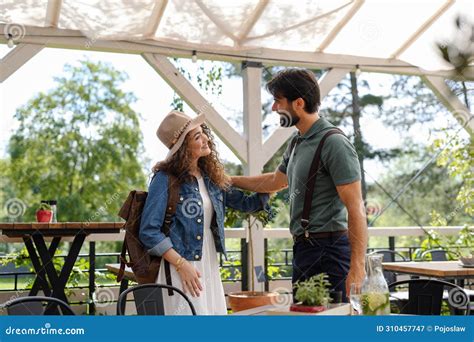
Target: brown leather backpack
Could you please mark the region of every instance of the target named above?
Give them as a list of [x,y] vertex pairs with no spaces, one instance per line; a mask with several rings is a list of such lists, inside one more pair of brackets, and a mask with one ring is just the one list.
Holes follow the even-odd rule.
[[[125,265],[131,267],[136,279],[139,284],[155,283],[160,267],[161,257],[153,256],[149,254],[144,246],[139,239],[139,233],[141,217],[148,193],[144,191],[134,190],[129,193],[126,200],[120,210],[118,215],[126,221],[124,227],[125,233],[120,260],[120,269],[117,277],[117,281],[121,281],[124,275]],[[169,175],[168,180],[168,200],[165,217],[162,227],[163,234],[169,236],[171,221],[172,217],[175,213],[179,195],[179,183],[176,177]],[[171,278],[170,274],[169,263],[165,260],[165,268],[167,284],[171,286]],[[125,259],[128,250],[129,262]]]

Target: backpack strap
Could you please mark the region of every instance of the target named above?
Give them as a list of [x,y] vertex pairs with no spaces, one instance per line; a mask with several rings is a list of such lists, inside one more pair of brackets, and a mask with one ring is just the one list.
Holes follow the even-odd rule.
[[[119,216],[125,220],[126,222],[128,219],[130,214],[132,202],[133,202],[136,193],[135,189],[129,193],[125,202],[122,206],[119,212]],[[120,266],[119,271],[117,275],[117,281],[119,282],[123,279],[126,263],[128,266],[128,263],[126,259],[126,254],[127,248],[126,239],[124,239],[124,241],[122,245],[122,249],[120,257]]]
[[317,148],[309,171],[307,180],[306,185],[306,189],[305,193],[303,210],[301,218],[301,225],[303,228],[305,238],[309,237],[309,233],[307,229],[309,224],[309,219],[312,203],[313,196],[317,175],[319,168],[322,150],[325,142],[328,137],[335,134],[344,134],[340,129],[335,128],[328,131],[322,138]]
[[116,278],[117,280],[117,282],[119,282],[123,279],[125,267],[126,262],[127,264],[126,257],[126,252],[127,248],[126,243],[126,239],[124,239],[122,246],[122,250],[120,256],[120,266],[119,271]]
[[[179,189],[180,185],[178,179],[169,173],[168,178],[168,198],[166,210],[165,217],[162,230],[165,236],[169,236],[170,232],[172,218],[176,211],[178,201],[179,193]],[[167,285],[172,286],[172,281],[171,277],[170,264],[166,259],[164,262],[166,283]],[[174,295],[174,290],[168,289],[168,295],[170,296]]]

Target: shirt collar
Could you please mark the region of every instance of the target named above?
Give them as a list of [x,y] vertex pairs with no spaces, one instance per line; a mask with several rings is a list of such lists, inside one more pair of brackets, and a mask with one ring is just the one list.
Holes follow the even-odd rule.
[[332,125],[324,118],[320,117],[310,128],[306,133],[302,135],[298,132],[298,136],[303,139],[307,139],[320,132],[326,128],[330,127]]

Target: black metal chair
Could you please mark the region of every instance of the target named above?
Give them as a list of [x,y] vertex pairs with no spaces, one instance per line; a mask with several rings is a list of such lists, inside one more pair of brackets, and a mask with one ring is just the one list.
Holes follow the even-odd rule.
[[423,252],[420,257],[422,261],[423,260],[427,260],[430,255],[432,261],[446,261],[448,260],[447,255],[447,251],[442,249],[431,249]]
[[[175,287],[162,284],[143,284],[129,288],[120,294],[117,304],[117,315],[125,315],[125,311],[127,299],[127,295],[132,292],[138,316],[139,315],[166,315],[163,302],[163,291],[168,292],[168,291],[175,292],[174,295],[179,295],[183,297],[189,306],[192,315],[196,315],[195,308],[187,296],[179,289]],[[177,310],[182,308],[176,308]]]
[[2,305],[6,310],[8,315],[74,315],[74,313],[69,305],[65,302],[59,299],[53,297],[37,296],[29,296],[15,299],[7,302]]
[[[383,256],[383,262],[390,262],[403,261],[401,262],[407,261],[405,257],[401,254],[398,252],[391,250],[386,249],[388,250],[383,249],[385,250],[375,250],[368,254],[382,254]],[[383,271],[384,276],[388,284],[392,283],[398,280],[396,274],[390,271]]]
[[[431,255],[431,261],[448,261],[448,251],[447,251],[443,249],[439,248],[437,249],[432,249],[424,251],[420,256],[421,260],[427,260],[429,255],[430,257]],[[470,299],[470,301],[474,301],[474,292],[472,289],[468,289],[464,288],[465,292],[469,295]],[[447,278],[449,279],[445,279],[445,281],[455,284],[457,284],[456,283],[455,279]],[[463,285],[458,283],[458,285]]]
[[444,292],[448,289],[447,301],[452,313],[459,314],[470,315],[469,297],[464,290],[464,289],[454,284],[444,281],[432,279],[411,279],[396,282],[389,284],[389,290],[394,291],[402,285],[408,285],[408,300],[398,301],[397,303],[401,314],[424,315],[440,315],[443,299]]

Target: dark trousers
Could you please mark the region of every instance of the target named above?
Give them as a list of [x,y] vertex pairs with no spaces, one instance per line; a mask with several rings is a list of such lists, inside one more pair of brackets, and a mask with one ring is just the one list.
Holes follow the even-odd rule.
[[[350,267],[350,260],[351,250],[347,234],[338,237],[320,238],[302,238],[297,240],[293,247],[293,268],[292,283],[306,280],[317,274],[325,272],[328,276],[328,279],[331,284],[331,291],[335,292],[340,291],[342,295],[342,301],[347,302],[345,285],[345,281]],[[296,292],[294,288],[293,293],[293,299]]]

